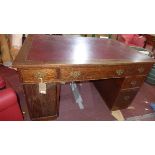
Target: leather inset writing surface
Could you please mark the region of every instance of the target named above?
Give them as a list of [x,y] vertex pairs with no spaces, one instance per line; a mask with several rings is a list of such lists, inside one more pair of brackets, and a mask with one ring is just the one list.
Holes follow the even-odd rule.
[[109,58],[109,61],[114,60],[128,60],[135,62],[135,61],[139,61],[147,59],[149,59],[149,57],[142,54],[132,49],[131,49],[122,43],[113,40],[107,39],[90,38],[74,37],[52,36],[44,36],[43,39],[37,38],[33,39],[32,45],[28,53],[27,60],[29,60],[39,62],[55,62],[60,63],[65,62],[68,64],[85,64],[89,63],[94,60],[98,61],[103,60],[108,60]]

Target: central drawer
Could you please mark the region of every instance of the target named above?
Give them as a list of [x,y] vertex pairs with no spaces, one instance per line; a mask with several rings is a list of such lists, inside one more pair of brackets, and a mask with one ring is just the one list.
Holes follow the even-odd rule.
[[129,64],[131,65],[126,65],[120,66],[122,65],[111,66],[107,66],[89,67],[65,67],[60,69],[60,80],[65,81],[75,81],[92,80],[103,79],[112,78],[123,77],[127,76],[140,75],[146,75],[150,69],[151,66],[148,64],[138,65],[140,64],[133,65],[135,64]]
[[64,68],[60,70],[60,79],[63,80],[76,81],[91,80],[96,79],[94,80],[105,78],[113,77],[118,76],[114,68],[110,67],[106,67],[102,68],[98,67],[99,68],[95,67],[87,67],[89,68],[85,67],[80,68],[76,67],[78,68]]

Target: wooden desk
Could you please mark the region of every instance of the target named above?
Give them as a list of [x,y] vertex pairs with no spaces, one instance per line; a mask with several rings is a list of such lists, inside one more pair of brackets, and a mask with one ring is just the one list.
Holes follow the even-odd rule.
[[[18,71],[22,82],[26,97],[30,116],[32,120],[42,120],[55,119],[59,114],[59,108],[60,86],[65,83],[75,81],[84,81],[91,80],[94,84],[107,104],[108,107],[112,110],[120,109],[128,107],[135,96],[149,71],[154,63],[154,59],[144,55],[115,40],[94,38],[53,36],[41,35],[29,35],[14,62],[14,67],[18,68]],[[46,94],[41,94],[39,91],[39,87],[38,83],[41,82],[41,78],[43,83],[46,83]]]

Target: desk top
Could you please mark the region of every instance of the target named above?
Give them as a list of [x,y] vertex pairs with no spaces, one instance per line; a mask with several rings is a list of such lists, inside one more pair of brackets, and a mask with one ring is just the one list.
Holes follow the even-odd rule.
[[13,66],[18,68],[31,66],[33,67],[37,67],[48,66],[46,67],[55,66],[59,66],[66,65],[64,66],[73,65],[87,65],[98,64],[103,65],[114,64],[141,63],[151,63],[155,62],[154,59],[140,53],[135,50],[130,48],[126,45],[122,43],[115,40],[99,38],[80,37],[60,36],[38,35],[29,35],[25,41],[15,61],[14,62]]

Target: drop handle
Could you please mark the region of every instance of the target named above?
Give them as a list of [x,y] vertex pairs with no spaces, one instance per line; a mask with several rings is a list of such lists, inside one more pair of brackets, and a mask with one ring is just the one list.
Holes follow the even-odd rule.
[[70,76],[74,78],[76,78],[80,77],[81,73],[80,71],[74,71],[70,73]]
[[46,75],[46,73],[41,72],[37,72],[36,74],[35,72],[35,76],[34,74],[35,78],[39,79],[43,79]]
[[145,68],[142,67],[138,68],[138,72],[141,73],[145,72],[144,71],[144,69]]
[[124,74],[124,70],[120,69],[118,70],[116,70],[117,75],[119,75],[119,76]]

